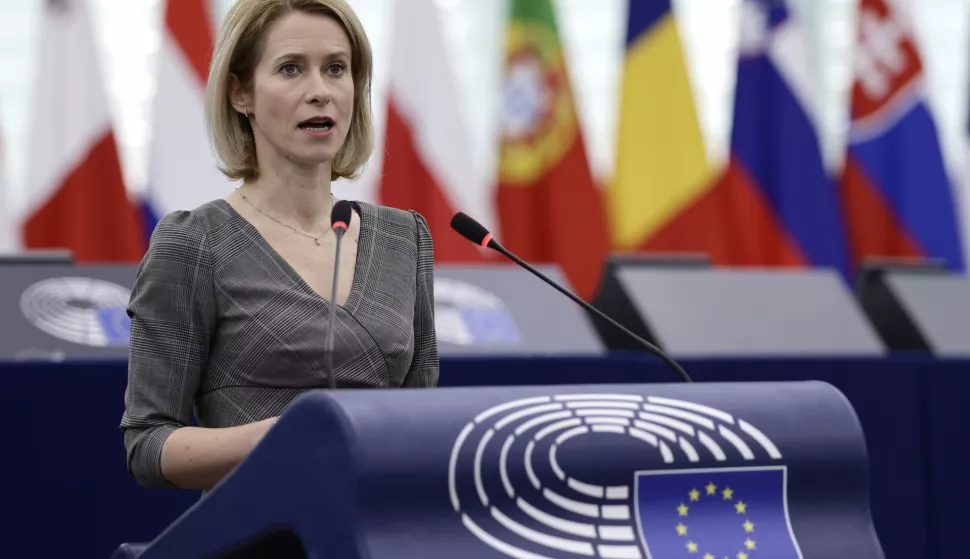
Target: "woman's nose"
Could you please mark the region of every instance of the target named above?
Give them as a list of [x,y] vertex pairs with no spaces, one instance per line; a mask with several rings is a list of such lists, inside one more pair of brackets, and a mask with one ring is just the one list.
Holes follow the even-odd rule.
[[310,79],[308,87],[307,98],[307,103],[327,104],[331,100],[332,94],[330,89],[330,85],[327,81],[326,77],[321,75],[315,75]]

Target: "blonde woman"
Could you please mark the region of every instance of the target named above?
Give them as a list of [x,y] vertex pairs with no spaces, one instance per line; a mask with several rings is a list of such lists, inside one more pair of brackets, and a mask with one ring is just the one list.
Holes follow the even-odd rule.
[[[129,472],[143,486],[208,490],[244,459],[291,401],[306,391],[327,386],[324,367],[329,308],[336,304],[334,371],[338,388],[429,387],[436,386],[439,366],[433,315],[433,244],[426,221],[417,213],[355,202],[352,222],[341,248],[338,300],[329,301],[336,246],[329,219],[333,203],[332,180],[356,177],[373,149],[370,104],[372,52],[360,21],[344,0],[238,0],[227,14],[213,58],[206,93],[206,116],[212,142],[227,176],[242,181],[237,191],[189,211],[176,211],[159,222],[134,284],[129,309],[132,325],[126,408],[122,420]],[[189,426],[194,412],[199,426]]]

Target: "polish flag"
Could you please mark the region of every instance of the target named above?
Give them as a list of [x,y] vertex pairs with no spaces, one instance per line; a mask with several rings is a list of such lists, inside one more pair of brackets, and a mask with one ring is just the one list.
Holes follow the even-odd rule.
[[154,101],[154,122],[150,156],[148,189],[142,207],[145,219],[146,233],[149,237],[159,218],[174,210],[190,210],[214,199],[223,197],[234,188],[233,182],[220,172],[205,129],[204,116],[205,85],[214,43],[214,27],[208,0],[168,0],[166,4],[161,45],[158,58],[158,88]]
[[77,262],[139,261],[145,252],[138,212],[128,199],[119,159],[88,10],[83,0],[47,0],[45,4],[31,135],[32,139],[25,192],[26,202],[22,219],[23,244],[25,248],[69,249]]
[[432,0],[409,0],[406,9],[400,5],[394,10],[390,62],[390,83],[383,168],[378,191],[378,201],[383,205],[420,212],[428,222],[435,244],[435,260],[441,262],[470,262],[483,260],[484,252],[450,230],[450,221],[456,210],[468,213],[490,228],[494,221],[490,190],[475,170],[470,149],[470,139],[458,103],[459,96],[442,29],[439,9]]

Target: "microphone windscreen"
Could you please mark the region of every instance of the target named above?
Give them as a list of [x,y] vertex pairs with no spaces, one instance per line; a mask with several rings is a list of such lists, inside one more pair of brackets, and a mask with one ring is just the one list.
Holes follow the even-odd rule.
[[352,206],[350,202],[345,200],[339,200],[333,207],[331,213],[331,225],[332,229],[340,228],[346,231],[349,227],[351,221],[352,211]]
[[489,231],[482,225],[472,218],[461,212],[457,212],[451,220],[451,227],[462,236],[476,244],[484,245],[486,238],[490,236]]

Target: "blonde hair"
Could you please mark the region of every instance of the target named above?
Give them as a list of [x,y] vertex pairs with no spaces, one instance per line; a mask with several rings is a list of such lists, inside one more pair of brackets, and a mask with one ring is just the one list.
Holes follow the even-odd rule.
[[252,180],[259,176],[259,171],[251,125],[246,115],[241,114],[230,104],[230,76],[235,74],[244,88],[251,88],[254,70],[261,55],[265,35],[270,26],[288,13],[300,12],[331,17],[342,25],[351,45],[351,73],[354,86],[354,107],[349,131],[344,143],[332,161],[331,180],[358,177],[373,148],[373,124],[371,111],[372,49],[360,21],[345,0],[237,0],[227,13],[214,53],[206,87],[205,108],[207,130],[217,157],[221,161],[220,170],[232,180]]

